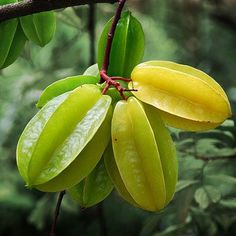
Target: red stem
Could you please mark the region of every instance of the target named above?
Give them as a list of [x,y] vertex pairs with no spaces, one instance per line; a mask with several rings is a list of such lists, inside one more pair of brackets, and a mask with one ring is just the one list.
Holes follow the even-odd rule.
[[119,4],[114,17],[110,31],[109,31],[107,40],[104,58],[103,65],[100,71],[100,75],[101,79],[100,78],[100,83],[106,82],[105,86],[102,93],[105,94],[109,88],[110,86],[114,86],[119,92],[122,98],[126,100],[126,96],[124,94],[125,91],[138,91],[134,89],[127,89],[121,86],[120,83],[115,81],[116,80],[121,80],[126,82],[130,82],[131,81],[129,78],[125,78],[118,76],[116,76],[112,77],[107,74],[108,69],[110,60],[110,55],[112,44],[112,42],[114,38],[116,28],[119,20],[121,16],[121,13],[125,4],[126,0],[119,0]]
[[[123,8],[126,1],[127,0],[119,0],[119,4],[114,17],[111,28],[108,34],[107,42],[105,52],[104,58],[103,65],[101,70],[106,72],[107,73],[108,68],[110,59],[110,54],[112,43],[114,36],[116,27],[121,16],[121,13]],[[101,76],[101,82],[104,82],[104,80]]]

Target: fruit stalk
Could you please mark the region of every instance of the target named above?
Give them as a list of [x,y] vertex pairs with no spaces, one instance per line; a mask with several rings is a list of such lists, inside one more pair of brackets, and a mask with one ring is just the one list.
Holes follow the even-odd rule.
[[61,204],[64,196],[66,192],[65,191],[61,191],[59,194],[57,203],[56,207],[55,212],[53,223],[51,229],[51,236],[55,236],[56,234],[56,226],[58,218],[60,211]]

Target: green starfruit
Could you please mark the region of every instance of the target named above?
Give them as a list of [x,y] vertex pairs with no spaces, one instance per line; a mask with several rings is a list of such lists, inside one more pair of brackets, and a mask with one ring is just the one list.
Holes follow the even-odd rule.
[[80,75],[78,76],[74,76],[59,80],[49,85],[42,93],[37,104],[36,103],[37,108],[41,108],[49,101],[53,98],[71,90],[75,89],[75,88],[85,84],[95,84],[99,82],[99,78],[94,76],[84,75]]
[[98,203],[105,199],[111,192],[113,188],[113,185],[107,173],[107,171],[105,167],[103,159],[100,160],[100,161],[92,172],[84,179],[78,184],[68,190],[68,191],[70,195],[75,201],[79,203],[81,207],[90,207],[97,204]]
[[20,18],[21,25],[25,34],[27,38],[36,44],[42,47],[49,43],[52,39],[55,33],[56,27],[56,17],[54,12],[53,11],[50,11],[46,12],[41,12],[26,16]]
[[[111,101],[110,97],[106,95],[102,95],[100,89],[95,85],[83,85],[72,91],[61,95],[48,102],[35,116],[27,125],[20,138],[17,147],[17,163],[19,171],[28,186],[37,188],[43,191],[51,192],[58,191],[71,187],[79,182],[92,171],[100,159],[110,139]],[[100,145],[97,145],[98,141]]]
[[134,88],[139,91],[132,93],[140,100],[157,108],[168,125],[185,130],[205,130],[214,128],[220,124],[226,119],[231,116],[231,108],[227,97],[220,85],[209,76],[203,72],[192,67],[167,61],[150,61],[138,65],[133,69],[131,77],[132,81],[129,85],[129,88]]
[[[145,110],[140,102],[135,97],[131,97],[126,101],[119,101],[115,108],[112,120],[112,143],[115,161],[120,177],[117,173],[117,170],[112,163],[111,158],[107,162],[108,172],[112,176],[113,169],[109,169],[112,165],[116,172],[112,177],[115,186],[123,197],[125,191],[124,198],[132,204],[133,202],[140,207],[146,210],[153,211],[158,211],[166,206],[168,202],[172,199],[175,189],[177,178],[177,165],[175,149],[170,136],[157,112],[153,112],[152,108],[148,107]],[[123,184],[120,183],[122,179]]]
[[[121,18],[118,23],[116,28],[115,33],[112,44],[110,55],[110,60],[108,70],[108,74],[111,76],[121,76],[129,78],[132,71],[135,65],[139,63],[143,56],[144,50],[144,34],[141,25],[137,19],[133,17],[129,11],[122,13]],[[98,57],[97,59],[100,70],[103,63],[108,34],[112,24],[112,18],[105,26],[100,38],[98,48]]]
[[98,78],[100,81],[100,75],[99,71],[98,64],[94,64],[90,66],[84,71],[83,75],[87,75],[94,76]]

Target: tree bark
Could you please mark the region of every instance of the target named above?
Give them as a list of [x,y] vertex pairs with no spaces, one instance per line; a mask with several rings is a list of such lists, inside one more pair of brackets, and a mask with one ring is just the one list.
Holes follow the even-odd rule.
[[119,0],[39,0],[26,0],[21,2],[0,6],[0,22],[11,19],[36,13],[65,8],[74,6],[78,6],[87,4],[96,3],[114,3],[118,1]]

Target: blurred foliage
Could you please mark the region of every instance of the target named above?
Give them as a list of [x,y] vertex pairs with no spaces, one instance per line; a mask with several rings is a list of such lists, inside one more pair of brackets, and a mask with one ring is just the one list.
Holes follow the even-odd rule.
[[[234,125],[236,108],[236,83],[235,76],[236,48],[235,15],[236,5],[234,0],[201,1],[197,0],[148,0],[143,5],[142,1],[130,0],[128,4],[130,9],[135,9],[133,14],[142,22],[146,37],[146,49],[144,60],[157,59],[171,60],[195,66],[202,69],[213,76],[226,90],[231,102],[234,116],[217,129],[200,133],[189,133],[171,128],[172,134],[177,146],[179,163],[179,180],[175,197],[169,206],[160,213],[149,213],[133,207],[124,202],[114,192],[100,205],[87,209],[82,209],[67,196],[64,199],[57,231],[59,235],[105,235],[119,236],[128,235],[153,236],[176,235],[184,235],[231,236],[236,235],[236,130]],[[58,23],[56,36],[50,44],[42,49],[36,46],[28,45],[20,59],[10,67],[0,72],[0,203],[0,235],[16,236],[25,235],[49,235],[57,194],[46,194],[33,190],[26,189],[16,169],[15,156],[15,151],[18,138],[26,124],[36,112],[35,104],[42,90],[51,83],[66,76],[80,74],[88,67],[89,55],[89,39],[87,29],[88,7],[81,7],[58,11]],[[96,29],[98,37],[104,24],[112,15],[114,11],[114,6],[107,4],[99,4],[97,8],[97,16]]]

